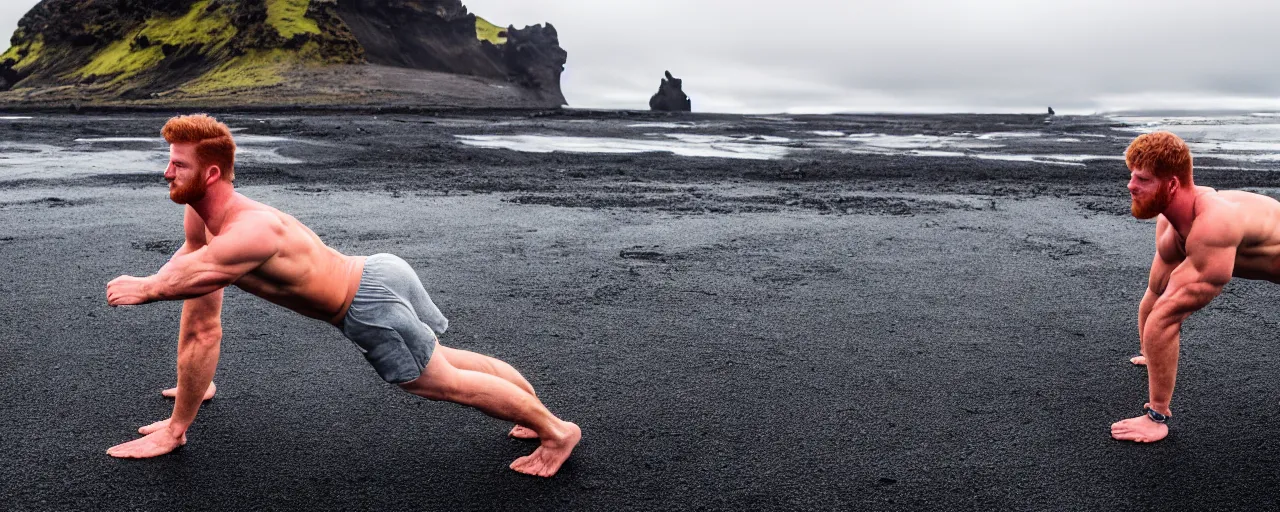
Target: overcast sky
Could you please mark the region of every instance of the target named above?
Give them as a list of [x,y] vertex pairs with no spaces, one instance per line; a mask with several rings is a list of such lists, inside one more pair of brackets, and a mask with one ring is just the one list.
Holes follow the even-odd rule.
[[[500,25],[554,24],[569,55],[561,86],[571,107],[645,109],[665,69],[682,79],[696,111],[739,112],[822,112],[845,111],[949,112],[1038,112],[1051,105],[1062,114],[1137,108],[1280,110],[1280,65],[1274,56],[1280,45],[1280,2],[1269,0],[1060,0],[792,0],[765,3],[746,0],[464,0],[470,11]],[[0,0],[0,33],[11,34],[19,18],[38,0]]]

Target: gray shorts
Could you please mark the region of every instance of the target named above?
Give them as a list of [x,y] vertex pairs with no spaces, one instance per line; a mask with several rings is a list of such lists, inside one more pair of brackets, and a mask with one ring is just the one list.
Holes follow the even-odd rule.
[[377,254],[367,257],[357,292],[341,325],[341,332],[357,346],[382,379],[390,383],[399,384],[418,379],[431,357],[436,343],[436,333],[444,333],[448,326],[448,321],[432,301],[412,267],[401,258],[390,254]]

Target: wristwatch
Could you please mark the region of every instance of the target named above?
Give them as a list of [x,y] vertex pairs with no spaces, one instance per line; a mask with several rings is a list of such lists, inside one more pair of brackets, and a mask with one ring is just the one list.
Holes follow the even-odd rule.
[[1170,416],[1162,414],[1150,408],[1147,408],[1146,411],[1147,416],[1153,421],[1157,423],[1164,424],[1168,420]]

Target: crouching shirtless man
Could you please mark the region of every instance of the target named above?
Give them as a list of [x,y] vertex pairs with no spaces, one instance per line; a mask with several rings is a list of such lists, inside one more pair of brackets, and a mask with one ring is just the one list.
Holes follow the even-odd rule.
[[1115,439],[1140,442],[1156,442],[1166,437],[1178,362],[1181,324],[1188,316],[1209,304],[1233,277],[1280,282],[1280,202],[1266,196],[1240,191],[1221,191],[1193,185],[1192,157],[1186,143],[1170,132],[1156,132],[1138,136],[1126,150],[1126,163],[1132,175],[1128,185],[1132,201],[1132,214],[1141,220],[1156,217],[1156,251],[1150,271],[1149,284],[1139,308],[1140,355],[1130,361],[1148,366],[1149,396],[1145,414],[1114,423],[1110,431]]
[[580,440],[579,426],[559,419],[544,407],[527,381],[514,368],[496,359],[439,345],[435,334],[446,330],[448,322],[431,300],[413,269],[403,260],[387,253],[364,257],[346,256],[325,245],[312,231],[291,216],[239,194],[233,188],[235,144],[227,126],[206,115],[175,117],[164,126],[162,134],[170,144],[171,159],[165,173],[173,202],[185,205],[185,244],[155,275],[145,277],[120,276],[107,284],[107,299],[111,306],[134,305],[167,300],[183,300],[178,349],[178,380],[172,417],[139,429],[146,436],[108,449],[110,455],[129,459],[164,455],[185,444],[185,434],[210,388],[220,351],[222,288],[232,285],[300,314],[332,323],[355,344],[383,379],[426,399],[449,401],[474,407],[491,416],[517,423],[510,435],[541,440],[534,453],[512,462],[512,470],[548,478],[555,474]]

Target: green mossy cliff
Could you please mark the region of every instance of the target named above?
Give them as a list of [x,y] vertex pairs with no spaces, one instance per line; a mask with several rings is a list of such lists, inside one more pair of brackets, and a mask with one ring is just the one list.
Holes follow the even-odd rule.
[[459,0],[44,0],[22,18],[9,48],[0,58],[0,106],[57,104],[70,101],[88,105],[230,105],[393,103],[444,106],[547,107],[565,104],[558,84],[566,56],[551,25],[502,29],[469,13]]

